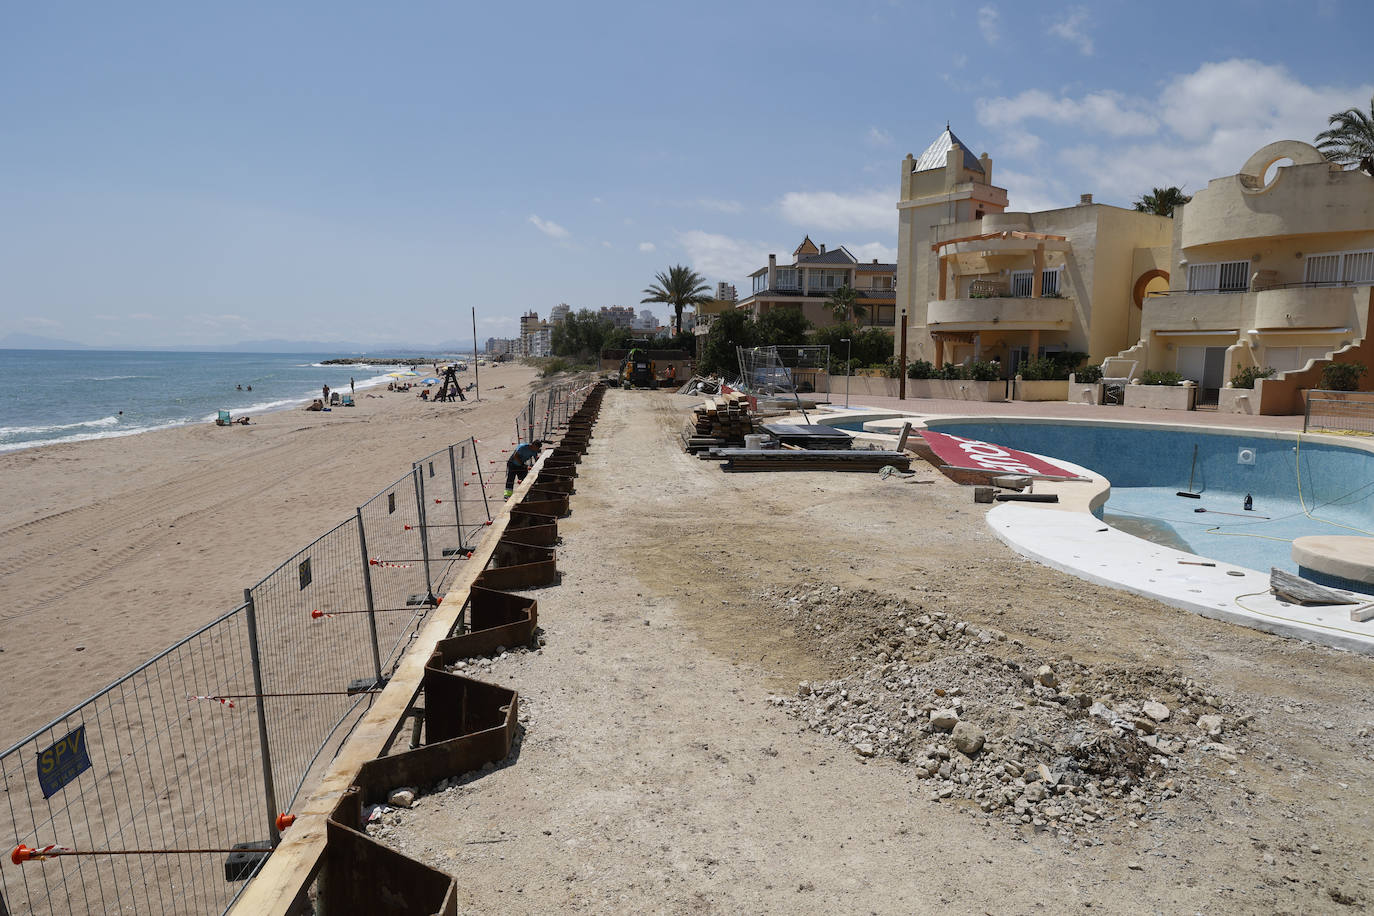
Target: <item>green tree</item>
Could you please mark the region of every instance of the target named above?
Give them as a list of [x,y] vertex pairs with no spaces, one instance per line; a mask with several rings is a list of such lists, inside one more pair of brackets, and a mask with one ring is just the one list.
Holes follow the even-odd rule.
[[798,308],[773,308],[756,320],[756,341],[752,346],[803,345],[807,343],[807,333],[812,326]]
[[1366,157],[1374,157],[1374,97],[1371,97],[1369,113],[1354,107],[1329,116],[1330,128],[1316,135],[1315,144],[1329,160],[1348,166],[1356,164]]
[[866,314],[866,308],[858,303],[858,293],[847,285],[837,288],[825,304],[837,321],[853,323]]
[[588,309],[582,309],[576,312],[570,312],[563,321],[555,325],[552,332],[552,350],[555,355],[585,360],[598,355],[608,334],[614,331],[614,324]]
[[655,303],[663,303],[671,305],[674,310],[673,332],[679,331],[682,326],[682,313],[684,308],[711,301],[711,297],[707,294],[709,287],[704,278],[685,265],[674,265],[665,272],[660,272],[655,275],[655,283],[642,291],[647,295],[640,304]]
[[[848,354],[857,366],[862,367],[884,363],[893,353],[894,349],[892,333],[877,327],[858,328],[846,322],[816,330],[812,336],[812,344],[819,346],[830,346],[832,366],[842,366]],[[842,343],[846,339],[850,340],[849,344]]]
[[758,345],[758,327],[746,311],[729,310],[715,317],[701,349],[698,361],[698,371],[703,374],[713,374],[731,376],[738,374],[737,346],[750,347]]
[[1155,188],[1134,203],[1134,209],[1139,212],[1149,213],[1159,216],[1172,217],[1176,208],[1191,201],[1191,196],[1185,194],[1177,185],[1166,188]]

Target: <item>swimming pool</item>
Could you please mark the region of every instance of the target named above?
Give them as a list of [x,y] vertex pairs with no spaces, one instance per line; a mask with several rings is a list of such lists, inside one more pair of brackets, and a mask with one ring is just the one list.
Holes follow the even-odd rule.
[[[1062,459],[1099,472],[1111,482],[1111,496],[1097,514],[1110,525],[1140,537],[1211,559],[1260,570],[1276,567],[1292,572],[1300,571],[1291,558],[1291,540],[1308,535],[1374,535],[1374,453],[1286,433],[1237,433],[1118,424],[1020,419],[968,420],[929,420],[928,428]],[[1189,491],[1190,474],[1197,499],[1176,496],[1177,491]],[[1246,495],[1251,497],[1253,509],[1244,509]]]

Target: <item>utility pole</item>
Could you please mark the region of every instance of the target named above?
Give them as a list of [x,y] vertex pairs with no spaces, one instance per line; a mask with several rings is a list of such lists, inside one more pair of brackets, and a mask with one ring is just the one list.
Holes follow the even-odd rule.
[[478,362],[477,330],[475,312],[475,305],[472,310],[473,337],[474,341],[473,356],[473,364],[475,391],[474,400],[480,400],[480,382]]
[[899,399],[904,401],[906,394],[907,364],[907,329],[906,310],[904,306],[900,311],[900,320],[901,324],[900,335],[899,378]]

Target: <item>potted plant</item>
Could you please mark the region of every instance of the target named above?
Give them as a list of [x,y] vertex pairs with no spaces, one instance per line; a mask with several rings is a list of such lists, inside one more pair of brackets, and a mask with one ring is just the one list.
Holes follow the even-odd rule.
[[1183,378],[1179,372],[1168,370],[1144,370],[1138,384],[1126,385],[1124,405],[1130,407],[1185,410],[1194,410],[1196,402],[1196,384]]
[[1332,362],[1322,368],[1321,379],[1321,389],[1332,391],[1358,391],[1360,379],[1368,369],[1364,364],[1354,363]]
[[1071,402],[1098,405],[1103,404],[1103,372],[1100,364],[1085,364],[1077,367],[1068,377],[1068,383],[1066,387],[1066,399]]
[[1259,414],[1260,401],[1254,392],[1256,382],[1274,376],[1276,371],[1270,367],[1246,366],[1238,369],[1231,379],[1229,384],[1219,392],[1218,411],[1245,414]]

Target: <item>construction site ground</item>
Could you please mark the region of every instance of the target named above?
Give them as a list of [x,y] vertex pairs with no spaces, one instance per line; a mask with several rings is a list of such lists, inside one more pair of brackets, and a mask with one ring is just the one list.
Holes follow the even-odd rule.
[[[389,844],[458,877],[460,912],[1271,913],[1353,912],[1374,902],[1374,829],[1369,788],[1374,782],[1374,660],[1224,624],[1059,573],[1013,554],[991,534],[971,493],[918,462],[912,479],[852,473],[729,473],[682,452],[679,431],[696,399],[657,392],[611,390],[578,479],[572,515],[560,521],[559,585],[537,591],[543,646],[471,663],[476,675],[519,690],[523,730],[516,753],[502,766],[422,790],[415,807],[381,814],[370,831]],[[965,758],[930,721],[932,709],[948,706],[987,734],[983,750]],[[1061,796],[1029,766],[1038,753],[1053,771],[1067,746],[1081,785]],[[1169,710],[1169,719],[1145,721],[1154,702]]]

